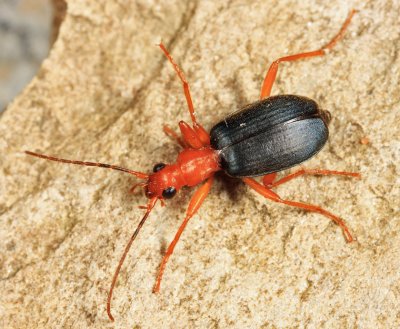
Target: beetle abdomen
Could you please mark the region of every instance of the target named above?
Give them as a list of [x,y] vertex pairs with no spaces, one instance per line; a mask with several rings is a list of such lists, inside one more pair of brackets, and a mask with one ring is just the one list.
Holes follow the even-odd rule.
[[308,98],[291,95],[280,95],[271,97],[249,105],[227,117],[212,128],[210,134],[212,147],[220,151],[220,165],[229,175],[238,177],[263,175],[283,170],[298,164],[308,159],[317,153],[324,145],[328,137],[328,129],[329,113],[320,110],[316,102]]

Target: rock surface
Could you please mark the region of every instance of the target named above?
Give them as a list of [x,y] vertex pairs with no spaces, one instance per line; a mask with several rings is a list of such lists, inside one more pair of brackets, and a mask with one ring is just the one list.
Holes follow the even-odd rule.
[[136,170],[149,171],[157,161],[173,162],[179,148],[162,133],[163,123],[175,127],[179,120],[189,120],[180,82],[156,45],[162,39],[188,76],[199,120],[208,128],[228,113],[258,98],[261,83],[269,63],[280,56],[320,48],[338,31],[350,8],[339,0],[326,5],[310,1],[262,1],[250,5],[241,0],[220,2],[202,1],[107,1],[85,2],[68,0],[68,9],[57,39],[37,75],[0,118],[0,249],[0,320],[3,328],[400,328],[399,120],[400,33],[399,3],[382,0],[352,3],[360,11],[354,18],[346,36],[328,56],[282,65],[272,93],[294,93],[314,98],[333,115],[330,140],[324,150],[307,163],[307,167],[359,171],[364,176],[360,181],[330,177],[303,177],[276,189],[282,197],[321,205],[344,218],[357,240],[347,245],[339,228],[324,217],[266,201],[235,180],[219,176],[208,199],[186,229],[167,267],[160,294],[154,296],[151,291],[162,255],[182,220],[191,190],[185,190],[163,208],[156,207],[135,243],[123,267],[112,303],[115,324],[109,322],[105,310],[107,293],[114,270],[125,245],[144,212],[136,207],[146,202],[142,193],[126,193],[136,180],[128,175],[101,169],[65,165],[29,157],[21,151],[32,150],[68,158],[119,164]]

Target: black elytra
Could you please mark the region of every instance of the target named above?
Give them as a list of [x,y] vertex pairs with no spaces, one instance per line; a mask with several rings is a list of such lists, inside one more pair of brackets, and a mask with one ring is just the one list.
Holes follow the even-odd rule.
[[328,138],[328,124],[330,120],[330,113],[320,109],[315,101],[306,97],[293,95],[279,95],[270,97],[249,105],[242,109],[226,117],[212,128],[210,134],[212,148],[219,150],[220,164],[222,169],[229,175],[235,177],[258,176],[281,171],[296,165],[310,158],[322,149]]

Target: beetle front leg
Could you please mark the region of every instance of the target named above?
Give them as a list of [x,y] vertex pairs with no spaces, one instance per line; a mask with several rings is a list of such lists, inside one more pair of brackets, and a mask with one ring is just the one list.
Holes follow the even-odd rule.
[[354,240],[349,230],[343,220],[337,216],[322,208],[321,207],[310,204],[282,199],[279,195],[264,186],[251,178],[242,178],[243,182],[245,183],[258,193],[266,198],[271,200],[275,202],[281,203],[298,208],[308,211],[318,213],[330,219],[340,226],[347,242],[351,242]]
[[172,129],[168,125],[164,125],[163,128],[164,133],[169,137],[177,141],[180,146],[184,148],[188,148],[189,147],[197,149],[201,148],[210,144],[209,140],[210,140],[209,136],[201,126],[197,126],[198,130],[189,126],[186,122],[180,120],[179,125],[181,136],[180,136]]
[[260,100],[270,96],[271,90],[277,74],[279,64],[282,62],[286,62],[293,61],[309,57],[322,56],[326,54],[326,50],[333,48],[336,43],[342,38],[353,16],[357,11],[353,9],[350,12],[346,20],[337,35],[327,44],[318,50],[314,51],[301,53],[293,55],[282,57],[274,61],[271,65],[267,73],[262,86]]
[[308,175],[339,176],[352,177],[361,178],[361,174],[353,172],[336,171],[332,170],[308,169],[301,169],[297,171],[282,178],[277,181],[275,181],[277,173],[268,174],[264,176],[262,180],[263,184],[266,188],[273,188],[289,181],[300,176]]
[[187,210],[185,219],[179,228],[173,240],[169,246],[164,256],[161,264],[159,270],[157,277],[156,282],[153,289],[153,293],[159,292],[162,278],[165,268],[170,256],[171,256],[178,241],[180,237],[188,222],[198,210],[204,201],[208,194],[212,186],[213,182],[213,176],[209,177],[205,183],[196,191],[192,197]]
[[169,137],[173,139],[183,148],[187,148],[188,146],[184,140],[172,129],[167,125],[164,125],[163,128],[164,133]]
[[193,128],[189,126],[190,125],[183,121],[179,121],[179,126],[182,136],[182,137],[186,144],[195,149],[199,149],[203,147],[203,143],[202,142]]

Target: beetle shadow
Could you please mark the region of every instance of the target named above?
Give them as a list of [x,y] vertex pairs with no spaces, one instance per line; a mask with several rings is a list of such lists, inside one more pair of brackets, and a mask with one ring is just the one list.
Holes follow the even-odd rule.
[[236,202],[240,200],[243,194],[243,188],[244,184],[241,180],[241,179],[229,176],[223,172],[216,172],[215,176],[218,181],[222,183],[223,187],[226,191],[230,200],[234,202]]

